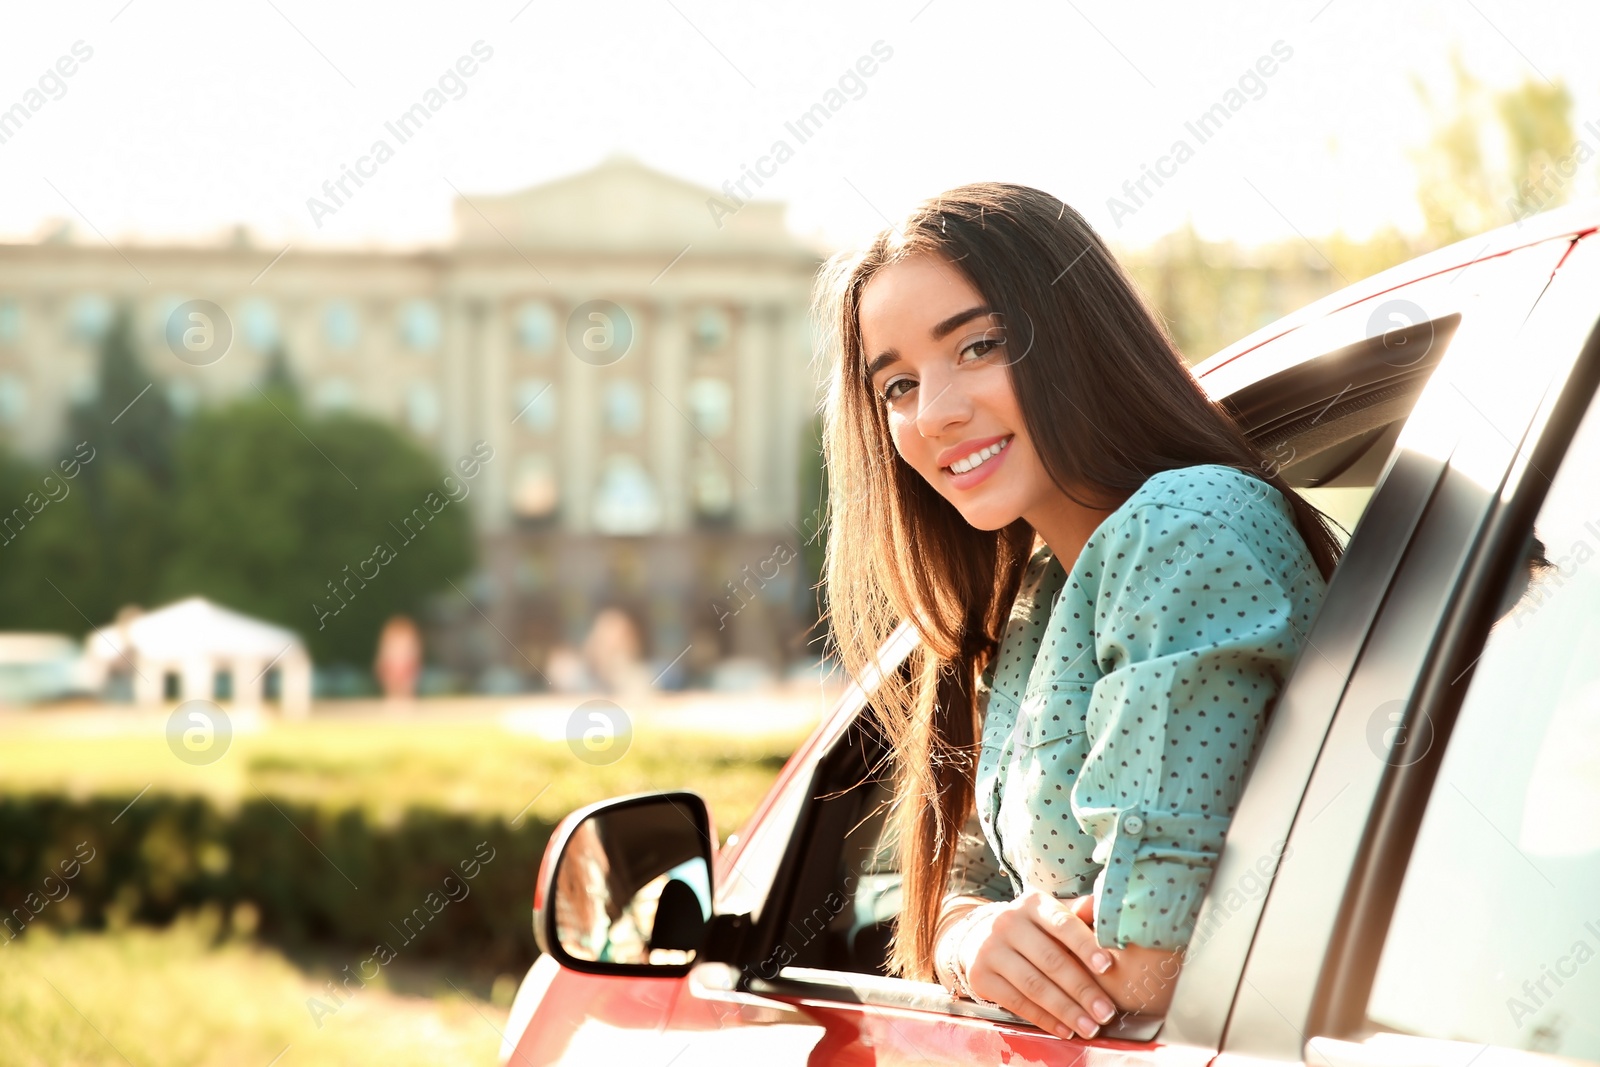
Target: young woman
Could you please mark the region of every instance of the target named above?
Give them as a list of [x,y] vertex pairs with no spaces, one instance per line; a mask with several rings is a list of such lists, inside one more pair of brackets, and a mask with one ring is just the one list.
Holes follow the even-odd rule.
[[862,678],[884,640],[905,619],[921,633],[908,680],[890,678],[872,701],[896,756],[896,801],[888,831],[899,841],[903,902],[889,961],[891,974],[943,983],[953,992],[1002,1006],[1062,1036],[1092,1036],[1117,1008],[1163,1011],[1261,730],[1324,593],[1340,547],[1324,515],[1299,496],[1198,386],[1165,329],[1101,240],[1071,207],[1027,186],[978,182],[931,199],[860,253],[833,257],[818,280],[816,314],[833,360],[824,415],[831,522],[827,571],[832,631],[849,675]]

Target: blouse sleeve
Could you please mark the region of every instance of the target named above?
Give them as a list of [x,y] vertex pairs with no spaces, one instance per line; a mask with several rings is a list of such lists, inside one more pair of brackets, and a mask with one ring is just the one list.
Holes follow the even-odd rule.
[[[955,856],[946,896],[975,896],[994,901],[1010,901],[1016,897],[1010,876],[997,857],[985,837],[975,805],[958,835]],[[977,696],[980,719],[987,714],[987,706],[993,691],[995,666],[992,661],[982,673],[977,683]]]
[[1258,733],[1299,650],[1309,619],[1298,618],[1287,586],[1322,580],[1314,565],[1304,577],[1309,552],[1278,511],[1264,500],[1238,508],[1201,510],[1156,502],[1136,508],[1100,542],[1095,652],[1103,673],[1090,694],[1086,723],[1089,752],[1071,795],[1074,815],[1096,842],[1095,927],[1100,946],[1186,947],[1241,792]]
[[998,860],[983,834],[975,807],[958,836],[956,852],[946,895],[977,896],[993,901],[1009,901],[1015,898],[1010,877]]

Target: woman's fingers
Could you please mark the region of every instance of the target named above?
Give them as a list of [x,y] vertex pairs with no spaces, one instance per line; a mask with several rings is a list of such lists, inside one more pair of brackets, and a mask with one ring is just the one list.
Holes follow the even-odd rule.
[[1047,920],[1044,925],[1032,924],[1022,927],[1013,939],[1013,945],[1032,966],[1074,1001],[1077,1009],[1087,1013],[1095,1024],[1107,1023],[1116,1013],[1113,1001],[1075,954],[1055,925]]
[[[1111,954],[1099,944],[1092,926],[1092,899],[1087,897],[1075,904],[1057,900],[1042,894],[1041,911],[1044,924],[1089,970],[1097,974],[1103,974],[1111,969],[1115,962]],[[1083,916],[1083,901],[1091,901],[1091,908],[1087,921]]]
[[[1071,1008],[1065,1012],[1065,1019],[1047,1010],[1025,994],[1007,978],[992,969],[986,969],[981,976],[968,976],[974,992],[1025,1019],[1044,1030],[1065,1038],[1077,1036],[1092,1037],[1098,1028],[1081,1012]],[[1069,1002],[1057,992],[1059,1000]]]

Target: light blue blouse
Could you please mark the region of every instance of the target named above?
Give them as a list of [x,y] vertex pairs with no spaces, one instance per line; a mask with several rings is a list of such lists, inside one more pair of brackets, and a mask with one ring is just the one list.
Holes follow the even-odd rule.
[[1265,722],[1327,589],[1282,493],[1259,478],[1225,465],[1203,464],[1153,474],[1094,530],[1068,575],[1047,546],[1035,552],[1026,568],[998,653],[979,683],[982,742],[976,780],[976,807],[960,835],[949,892],[1009,901],[1034,886],[1064,898],[1094,894],[1097,941],[1102,946],[1186,947]]

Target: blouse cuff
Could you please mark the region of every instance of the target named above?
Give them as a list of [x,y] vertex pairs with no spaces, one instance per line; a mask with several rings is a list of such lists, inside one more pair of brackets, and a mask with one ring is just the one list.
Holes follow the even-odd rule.
[[1096,885],[1095,926],[1097,943],[1102,947],[1123,948],[1130,945],[1179,950],[1188,944],[1202,897],[1213,874],[1230,817],[1193,812],[1151,811],[1130,807],[1119,814],[1108,838],[1109,850]]

